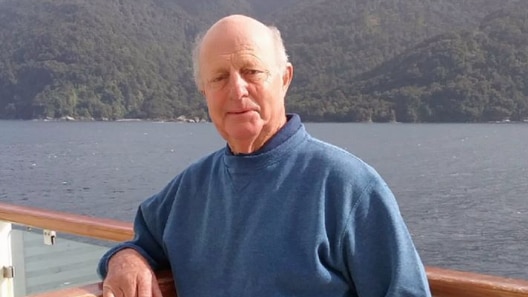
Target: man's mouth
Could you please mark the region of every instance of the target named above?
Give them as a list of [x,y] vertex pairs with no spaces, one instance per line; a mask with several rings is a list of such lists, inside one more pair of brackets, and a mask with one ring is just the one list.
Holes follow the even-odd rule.
[[230,114],[236,114],[234,115],[242,114],[254,111],[256,111],[252,109],[248,109],[246,110],[240,110],[228,112]]

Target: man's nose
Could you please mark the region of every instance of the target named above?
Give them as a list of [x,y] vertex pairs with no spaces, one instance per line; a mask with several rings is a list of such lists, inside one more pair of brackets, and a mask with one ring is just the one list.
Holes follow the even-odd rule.
[[235,74],[230,75],[230,87],[231,95],[232,99],[238,100],[248,95],[248,84],[247,82],[241,74],[237,72],[233,73]]

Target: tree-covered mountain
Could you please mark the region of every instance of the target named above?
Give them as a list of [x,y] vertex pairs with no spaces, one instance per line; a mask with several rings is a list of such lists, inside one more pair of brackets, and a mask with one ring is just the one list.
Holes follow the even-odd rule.
[[31,118],[71,116],[105,118],[138,117],[172,117],[174,113],[189,113],[201,106],[196,103],[193,84],[186,79],[190,67],[187,44],[180,42],[197,31],[190,18],[178,9],[166,10],[153,2],[139,0],[125,1],[109,1],[19,0],[3,2],[0,11],[0,36],[1,40],[0,61],[0,112],[4,117]]
[[[521,1],[469,0],[285,0],[281,1],[233,0],[208,1],[197,0],[0,0],[0,118],[57,118],[68,116],[79,118],[152,118],[172,119],[181,115],[206,117],[205,103],[196,91],[192,77],[190,53],[194,36],[221,16],[233,13],[252,15],[277,25],[283,33],[290,57],[296,68],[294,82],[287,100],[289,111],[300,112],[306,119],[355,121],[361,120],[442,121],[476,121],[505,116],[521,118],[527,115],[513,109],[527,101],[525,89],[516,80],[508,81],[506,77],[526,72],[526,66],[492,59],[490,51],[518,53],[515,38],[524,38],[522,24],[515,24],[514,10],[498,10],[516,4],[527,10]],[[476,116],[458,109],[462,104],[448,92],[435,92],[435,100],[424,99],[426,84],[416,86],[414,81],[403,74],[417,67],[425,67],[424,73],[436,88],[446,89],[449,84],[462,83],[453,73],[466,77],[501,77],[515,105],[504,103],[501,108],[489,108],[483,113],[490,116]],[[485,59],[468,75],[457,62],[457,51],[450,47],[456,38],[461,43],[473,41]],[[412,106],[416,91],[407,97],[404,90],[420,89],[420,114]],[[439,62],[446,78],[432,76],[425,70]],[[492,93],[485,93],[486,100],[479,98],[480,102],[497,100]],[[474,96],[480,96],[479,88],[470,90]],[[403,99],[395,99],[394,92],[400,92]],[[399,80],[400,84],[386,85],[393,80]],[[466,82],[465,87],[479,87]],[[454,59],[454,65],[444,63]],[[487,73],[473,74],[485,69]]]
[[285,11],[276,17],[281,25],[287,44],[296,67],[295,83],[293,93],[301,95],[299,101],[308,94],[319,96],[320,90],[347,85],[350,80],[358,74],[377,66],[423,40],[441,33],[469,28],[478,24],[482,17],[512,2],[507,1],[483,0],[329,0],[317,2],[311,5],[305,4],[292,11]]
[[[360,121],[443,122],[467,122],[498,121],[506,119],[523,120],[528,118],[528,40],[528,2],[522,2],[512,8],[500,10],[485,17],[477,29],[456,31],[438,35],[421,43],[374,69],[355,77],[348,86],[341,86],[325,93],[324,103],[313,99],[311,106],[303,111],[313,120]],[[326,113],[309,113],[313,110],[325,110]]]

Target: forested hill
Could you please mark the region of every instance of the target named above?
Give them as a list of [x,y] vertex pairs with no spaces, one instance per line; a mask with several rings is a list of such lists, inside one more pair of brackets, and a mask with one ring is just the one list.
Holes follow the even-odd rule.
[[242,13],[255,16],[278,26],[282,31],[295,71],[294,83],[287,99],[288,111],[300,113],[306,120],[323,121],[484,121],[508,118],[521,119],[528,117],[528,84],[523,84],[528,70],[527,1],[465,0],[222,0],[216,1],[190,0],[0,0],[0,118],[58,118],[69,116],[76,118],[115,119],[123,118],[174,119],[181,115],[206,118],[205,102],[195,90],[191,72],[190,49],[195,36],[218,18],[231,13]]
[[129,0],[125,1],[103,0],[78,1],[66,0],[4,0],[0,7],[0,101],[0,112],[4,117],[27,118],[58,117],[62,116],[108,118],[136,117],[141,118],[157,118],[172,117],[176,114],[187,114],[202,108],[197,100],[192,81],[188,79],[191,65],[188,55],[189,48],[185,40],[196,34],[198,25],[181,8],[145,0]]
[[528,0],[511,8],[499,10],[485,17],[477,28],[468,30],[457,30],[437,35],[418,44],[370,71],[365,72],[351,79],[348,85],[339,85],[321,94],[321,98],[296,102],[295,108],[305,114],[305,118],[314,121],[389,121],[412,122],[480,122],[510,120],[526,122],[528,115]]

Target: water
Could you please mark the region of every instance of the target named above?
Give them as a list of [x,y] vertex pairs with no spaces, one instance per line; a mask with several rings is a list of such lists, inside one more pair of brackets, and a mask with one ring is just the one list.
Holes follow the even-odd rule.
[[[528,279],[528,124],[358,124],[308,123],[307,128],[313,135],[351,151],[375,167],[387,181],[396,195],[403,214],[425,264],[455,269]],[[197,158],[224,145],[211,124],[195,124],[140,122],[66,122],[0,121],[0,201],[128,221],[133,219],[138,203],[159,190],[176,174]]]

